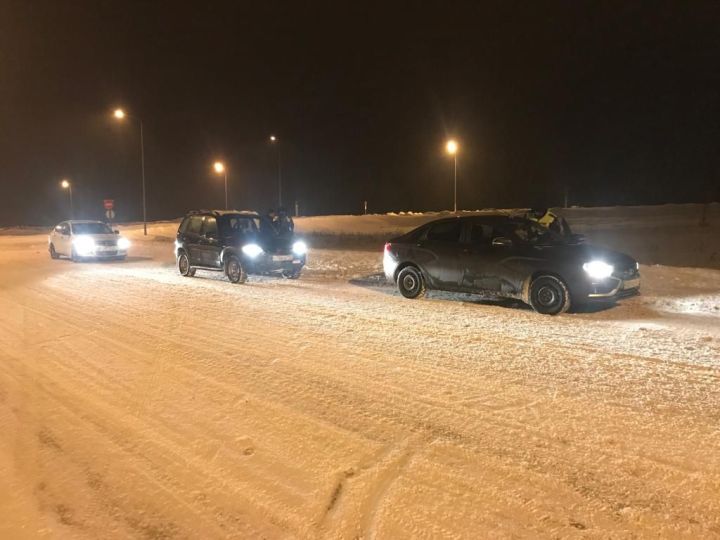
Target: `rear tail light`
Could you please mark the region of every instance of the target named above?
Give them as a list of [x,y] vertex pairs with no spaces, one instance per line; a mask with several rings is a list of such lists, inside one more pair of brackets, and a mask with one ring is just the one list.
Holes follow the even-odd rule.
[[386,244],[385,242],[384,250],[385,252],[389,252],[391,247],[391,243],[387,242]]

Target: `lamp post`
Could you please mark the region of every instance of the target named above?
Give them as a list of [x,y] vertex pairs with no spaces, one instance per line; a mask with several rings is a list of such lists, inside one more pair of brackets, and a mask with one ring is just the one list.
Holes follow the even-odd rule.
[[447,153],[453,156],[454,166],[454,205],[453,209],[454,213],[457,213],[457,159],[458,145],[456,141],[451,139],[447,141],[446,146]]
[[281,157],[280,142],[278,138],[274,135],[270,135],[269,139],[271,144],[275,145],[277,149],[277,164],[278,186],[278,207],[282,207],[282,166]]
[[70,208],[71,211],[70,214],[71,219],[74,219],[74,208],[73,203],[72,186],[71,182],[67,179],[63,179],[60,184],[63,189],[67,189],[69,194]]
[[228,196],[227,169],[222,161],[217,161],[213,164],[213,168],[216,173],[224,175],[225,200],[225,210],[228,210]]
[[143,126],[142,120],[140,118],[128,115],[122,108],[116,108],[113,114],[115,118],[121,121],[127,117],[135,120],[139,123],[140,135],[141,163],[142,196],[143,224],[144,235],[147,236],[147,223],[146,200],[145,167],[144,169],[144,149]]

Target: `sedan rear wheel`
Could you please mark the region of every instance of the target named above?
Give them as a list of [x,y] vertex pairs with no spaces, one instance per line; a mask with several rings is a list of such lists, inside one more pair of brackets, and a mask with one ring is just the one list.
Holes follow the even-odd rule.
[[412,299],[424,296],[426,289],[423,277],[419,269],[413,266],[404,267],[398,274],[397,279],[397,284],[399,292],[406,298]]
[[531,307],[537,312],[543,314],[555,315],[566,312],[570,307],[570,296],[568,288],[562,280],[555,276],[549,275],[543,275],[534,279],[530,285],[529,300]]
[[50,244],[49,248],[49,252],[51,259],[58,259],[59,257],[58,253],[57,253],[53,244]]

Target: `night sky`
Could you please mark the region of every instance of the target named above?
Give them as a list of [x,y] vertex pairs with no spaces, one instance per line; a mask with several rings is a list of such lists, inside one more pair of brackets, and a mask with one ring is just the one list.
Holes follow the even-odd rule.
[[567,186],[572,204],[597,205],[708,201],[720,199],[720,1],[633,1],[363,2],[174,2],[0,0],[0,224],[50,224],[68,217],[67,194],[58,187],[63,176],[73,180],[77,215],[92,218],[102,214],[102,198],[115,198],[120,221],[141,217],[139,136],[137,124],[113,120],[111,112],[118,105],[144,120],[149,219],[175,218],[194,208],[223,207],[223,181],[211,171],[212,162],[219,157],[229,164],[231,206],[263,210],[276,205],[276,155],[267,138],[273,133],[281,139],[286,200],[297,200],[303,214],[359,213],[366,198],[370,211],[433,210],[452,207],[452,161],[442,148],[448,135],[459,140],[459,206],[463,208],[560,205]]

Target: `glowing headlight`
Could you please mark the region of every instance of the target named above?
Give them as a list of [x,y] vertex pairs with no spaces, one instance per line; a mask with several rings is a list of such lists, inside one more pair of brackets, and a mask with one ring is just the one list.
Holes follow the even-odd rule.
[[292,249],[293,253],[298,256],[303,255],[307,253],[307,245],[302,241],[297,241],[293,244]]
[[614,270],[613,266],[602,261],[596,260],[583,264],[583,269],[591,278],[596,279],[604,279],[611,276]]
[[95,244],[94,240],[90,237],[84,236],[78,236],[73,239],[73,245],[75,250],[78,255],[83,256],[89,255],[93,253],[95,249]]
[[117,241],[117,245],[118,249],[123,250],[127,250],[130,246],[131,244],[129,240],[123,237],[120,237]]
[[243,253],[251,258],[254,258],[258,256],[263,253],[263,249],[259,245],[255,244],[247,244],[242,247]]

